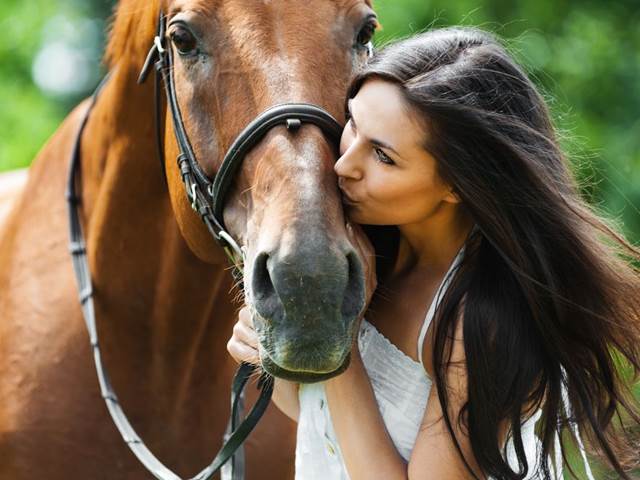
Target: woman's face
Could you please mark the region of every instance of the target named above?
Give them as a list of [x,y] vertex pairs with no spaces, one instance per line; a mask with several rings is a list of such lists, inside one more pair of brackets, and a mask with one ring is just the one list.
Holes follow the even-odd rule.
[[344,129],[340,145],[340,157],[333,168],[338,176],[346,211],[352,221],[363,224],[380,225],[403,225],[423,222],[437,213],[445,202],[457,202],[456,197],[437,173],[435,160],[422,146],[428,132],[413,115],[403,96],[401,89],[396,84],[378,79],[368,79],[362,86],[354,98],[349,101],[350,118]]

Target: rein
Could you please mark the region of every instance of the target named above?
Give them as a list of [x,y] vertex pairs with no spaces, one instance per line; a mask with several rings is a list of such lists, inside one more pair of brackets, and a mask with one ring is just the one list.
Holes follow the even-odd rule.
[[[77,192],[80,164],[80,141],[90,113],[97,100],[99,92],[108,79],[108,75],[98,87],[80,125],[72,150],[66,196],[68,211],[70,239],[69,249],[79,290],[79,299],[88,332],[101,393],[113,421],[125,442],[144,467],[158,480],[183,480],[155,457],[135,431],[124,412],[112,387],[108,373],[102,359],[96,323],[92,281],[87,257],[86,244],[80,221],[81,196]],[[273,381],[263,372],[257,384],[261,391],[260,396],[246,418],[240,424],[240,417],[243,406],[243,390],[254,370],[254,365],[243,363],[238,369],[232,382],[231,403],[231,415],[225,442],[211,463],[190,480],[206,480],[211,478],[228,460],[234,456],[264,413],[270,401],[273,389]],[[237,461],[232,461],[228,472],[233,480],[243,479],[243,465],[236,465]]]
[[[180,151],[177,162],[188,199],[213,237],[223,249],[233,267],[233,274],[237,282],[242,282],[245,251],[227,231],[223,218],[224,201],[235,176],[247,153],[275,126],[283,125],[293,134],[306,122],[319,127],[334,145],[339,145],[343,127],[326,111],[315,105],[304,103],[288,103],[276,105],[263,112],[247,125],[230,146],[216,175],[212,180],[205,174],[196,159],[183,122],[177,98],[173,74],[173,52],[166,42],[166,17],[160,11],[157,34],[138,79],[138,83],[144,82],[155,64],[155,115],[158,151],[163,173],[165,168],[162,129],[161,88],[163,82],[168,106],[171,112],[176,140]],[[154,456],[134,430],[122,409],[110,382],[108,374],[102,360],[97,332],[91,275],[87,258],[86,245],[80,221],[81,194],[76,191],[80,174],[80,143],[88,118],[109,75],[108,74],[95,91],[77,133],[71,155],[66,197],[68,208],[70,239],[69,247],[79,291],[79,298],[93,353],[96,371],[102,396],[114,422],[124,441],[146,469],[158,480],[183,480]],[[244,459],[242,444],[263,415],[270,401],[273,390],[273,379],[264,371],[259,378],[258,387],[261,391],[258,400],[241,423],[240,416],[243,409],[243,389],[255,369],[253,365],[242,363],[238,369],[232,383],[231,402],[231,414],[223,445],[211,463],[190,480],[208,480],[222,467],[223,478],[242,480],[244,476]]]

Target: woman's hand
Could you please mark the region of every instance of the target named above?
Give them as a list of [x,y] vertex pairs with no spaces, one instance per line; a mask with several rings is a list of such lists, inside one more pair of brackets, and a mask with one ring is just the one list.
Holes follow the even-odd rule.
[[256,365],[260,364],[258,348],[258,337],[253,325],[252,316],[250,308],[245,305],[240,311],[238,316],[239,318],[233,328],[233,334],[227,344],[227,350],[238,363],[244,362]]
[[[261,364],[258,348],[258,337],[253,325],[251,310],[246,304],[239,312],[238,320],[234,326],[232,336],[227,344],[227,350],[238,363],[244,362],[256,365]],[[294,422],[298,420],[299,413],[298,384],[294,382],[290,382],[279,378],[274,378],[274,388],[272,398],[273,403],[286,415],[290,417]]]

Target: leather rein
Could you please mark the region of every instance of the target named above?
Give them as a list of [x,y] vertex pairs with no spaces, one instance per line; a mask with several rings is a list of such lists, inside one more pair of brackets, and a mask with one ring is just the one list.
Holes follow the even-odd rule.
[[[155,64],[155,112],[158,150],[164,173],[164,158],[160,90],[163,82],[168,106],[171,112],[174,132],[180,152],[176,160],[186,192],[192,207],[199,215],[213,237],[224,250],[233,267],[233,275],[239,283],[242,279],[245,251],[227,231],[223,219],[223,210],[225,197],[246,154],[275,126],[284,125],[289,132],[295,133],[303,123],[310,123],[320,127],[334,145],[338,145],[343,128],[328,112],[315,105],[303,103],[290,103],[275,105],[257,116],[238,136],[228,150],[218,171],[212,180],[208,177],[197,162],[184,125],[177,98],[173,74],[173,52],[166,39],[166,17],[160,12],[157,33],[137,82],[142,84]],[[68,208],[70,239],[69,247],[79,291],[79,299],[89,336],[102,397],[112,418],[124,441],[146,469],[158,480],[183,480],[155,457],[135,431],[124,412],[112,387],[101,354],[96,323],[92,281],[87,256],[86,245],[80,219],[81,194],[78,190],[80,171],[80,146],[82,135],[90,114],[109,75],[107,75],[93,94],[91,102],[79,127],[71,154],[66,196]],[[232,383],[231,402],[231,414],[223,445],[211,463],[190,480],[208,480],[223,466],[223,478],[242,480],[244,476],[242,444],[261,418],[270,401],[273,389],[273,379],[264,371],[257,382],[261,392],[255,404],[241,423],[240,416],[243,409],[243,389],[255,369],[253,365],[242,363],[238,369]]]

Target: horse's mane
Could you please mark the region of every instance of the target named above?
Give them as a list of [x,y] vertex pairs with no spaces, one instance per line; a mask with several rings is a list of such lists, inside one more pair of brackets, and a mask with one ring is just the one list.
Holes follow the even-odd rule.
[[104,57],[104,63],[110,70],[116,63],[120,64],[128,62],[140,69],[156,33],[159,9],[163,0],[120,0],[115,9],[109,32],[109,38]]

